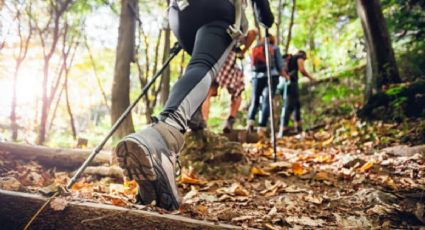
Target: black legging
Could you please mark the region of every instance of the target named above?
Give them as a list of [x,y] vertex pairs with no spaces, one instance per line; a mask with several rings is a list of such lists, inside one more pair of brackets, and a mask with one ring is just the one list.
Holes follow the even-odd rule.
[[282,114],[281,121],[281,125],[282,123],[284,127],[288,127],[289,122],[292,112],[294,112],[294,121],[296,122],[300,122],[301,120],[301,110],[300,112],[301,105],[299,97],[299,87],[297,82],[295,82],[291,81],[291,83],[288,88],[287,102],[285,102],[284,109],[285,110]]
[[222,66],[233,45],[232,39],[226,31],[229,25],[234,23],[234,6],[227,0],[189,0],[189,5],[181,11],[175,3],[170,7],[169,16],[171,29],[184,49],[192,55],[191,59],[184,74],[173,87],[164,109],[159,116],[160,120],[179,129],[183,132],[187,129],[187,123],[200,106],[207,96],[208,90],[214,78]]

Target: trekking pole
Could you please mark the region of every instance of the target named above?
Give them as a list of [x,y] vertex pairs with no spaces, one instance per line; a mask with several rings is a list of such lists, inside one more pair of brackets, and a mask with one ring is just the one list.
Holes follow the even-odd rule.
[[[287,105],[288,101],[287,96],[288,86],[290,83],[290,81],[287,81],[285,78],[284,83],[284,87],[283,96],[284,104],[282,109],[281,116],[282,118],[285,117],[286,113],[286,109],[288,104]],[[283,118],[281,121],[283,125]],[[283,138],[283,135],[282,136]]]
[[269,35],[269,31],[266,27],[265,32],[265,47],[266,65],[268,82],[269,94],[268,96],[269,100],[270,115],[271,127],[271,137],[273,152],[273,159],[276,163],[277,158],[276,141],[276,137],[274,123],[274,110],[273,105],[272,84],[272,78],[271,73],[270,62],[269,43],[269,39],[270,33]]
[[[137,104],[145,95],[153,84],[159,78],[163,71],[167,68],[169,64],[180,51],[182,49],[180,45],[176,42],[170,51],[170,55],[161,68],[143,88],[141,93],[136,99],[122,114],[114,124],[109,132],[106,136],[101,142],[101,143],[96,146],[89,156],[77,171],[75,175],[71,178],[69,182],[66,186],[66,189],[71,189],[78,179],[94,158],[103,148],[107,142],[131,112],[132,110]],[[53,194],[33,216],[24,228],[24,230],[28,229],[34,221],[47,205],[51,202],[53,198],[59,195],[59,190]]]

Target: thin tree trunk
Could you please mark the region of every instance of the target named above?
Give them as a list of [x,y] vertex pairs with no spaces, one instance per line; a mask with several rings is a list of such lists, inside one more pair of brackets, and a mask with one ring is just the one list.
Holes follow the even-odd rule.
[[57,99],[50,119],[49,126],[48,130],[51,130],[54,124],[54,123],[56,116],[60,101],[61,101],[63,91],[64,91],[65,86],[63,85],[57,97]]
[[[112,87],[111,116],[112,123],[115,123],[130,104],[130,99],[129,95],[130,91],[130,64],[135,60],[134,58],[136,18],[136,14],[138,7],[138,0],[123,0],[122,3],[120,18],[118,42],[117,46],[115,63],[114,78]],[[115,137],[121,138],[135,131],[131,115],[130,113],[121,126],[120,126],[115,134]]]
[[76,140],[77,136],[77,134],[75,126],[74,118],[71,107],[70,102],[68,88],[68,74],[65,74],[65,81],[64,85],[65,93],[66,103],[67,111],[69,115],[70,119],[70,122],[73,139]]
[[288,28],[288,32],[287,39],[285,47],[285,53],[288,53],[291,40],[292,36],[292,30],[294,23],[294,19],[296,8],[296,0],[292,0],[292,6],[290,22]]
[[84,38],[85,45],[89,55],[90,63],[91,63],[95,78],[103,99],[106,107],[110,113],[111,110],[110,105],[109,107],[107,96],[100,79],[97,71],[97,67],[91,50],[86,37],[85,35]]
[[12,96],[11,111],[10,118],[11,124],[12,136],[11,136],[13,141],[16,141],[18,136],[18,131],[16,117],[16,105],[17,89],[17,85],[18,73],[20,68],[21,62],[19,61],[18,60],[15,67],[15,71],[13,79],[13,91]]
[[356,0],[357,6],[357,11],[362,23],[367,46],[368,60],[368,69],[366,77],[366,89],[365,94],[367,100],[374,94],[382,89],[384,85],[401,82],[388,30],[379,0]]
[[181,52],[181,58],[180,63],[179,67],[180,66],[179,72],[179,76],[180,78],[183,74],[185,69],[184,61],[185,63],[185,52]]
[[282,3],[282,0],[279,0],[277,9],[278,11],[278,15],[276,27],[276,43],[280,48],[281,43],[283,39],[281,39],[281,34],[282,16],[282,12],[284,7]]
[[[168,66],[164,71],[162,75],[161,89],[160,104],[163,106],[166,102],[169,96],[170,90],[170,67]],[[165,29],[164,28],[165,33],[164,40],[164,45],[163,58],[162,63],[164,64],[170,53],[170,41],[171,33],[168,21],[167,20],[167,25]],[[170,1],[171,0],[167,0],[167,5],[169,5]]]

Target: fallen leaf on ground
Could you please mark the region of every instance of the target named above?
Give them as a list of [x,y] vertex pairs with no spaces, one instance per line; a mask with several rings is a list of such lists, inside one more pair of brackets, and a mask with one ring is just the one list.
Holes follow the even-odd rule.
[[296,162],[294,164],[293,162],[292,169],[293,173],[298,176],[303,175],[307,173],[307,171],[300,163]]
[[323,198],[321,196],[317,195],[310,195],[312,194],[305,196],[304,199],[309,202],[316,204],[322,204],[323,200]]
[[63,198],[55,198],[51,201],[50,206],[51,208],[56,211],[60,211],[64,210],[67,206],[68,202]]
[[254,176],[270,176],[271,174],[267,172],[260,168],[256,167],[252,167],[251,169],[251,173],[249,178],[252,179],[256,177]]
[[22,187],[22,185],[16,178],[12,177],[7,177],[3,178],[0,178],[0,189],[2,189],[12,191],[19,191]]
[[130,180],[125,180],[123,185],[124,189],[123,193],[127,195],[136,195],[138,192],[138,186],[136,181],[134,180],[128,181]]
[[127,202],[120,198],[112,198],[111,200],[111,204],[115,205],[116,206],[126,206],[127,204]]
[[89,183],[79,182],[78,182],[74,184],[71,189],[73,191],[85,190],[89,190],[93,189],[93,185]]
[[376,160],[372,159],[359,168],[359,172],[363,173],[366,172],[372,168],[376,162]]
[[286,217],[285,220],[289,223],[293,225],[294,224],[302,225],[312,227],[320,227],[326,222],[320,219],[315,220],[309,217],[305,216],[298,217],[296,216],[289,216],[291,217]]
[[219,188],[217,191],[217,193],[224,194],[226,194],[234,196],[249,196],[249,192],[244,188],[243,187],[243,186],[238,183],[234,183],[229,187],[223,188]]
[[292,167],[292,164],[286,161],[279,161],[281,162],[276,162],[270,163],[266,170],[271,171],[280,171],[284,169],[287,169]]
[[188,174],[183,172],[179,181],[179,182],[183,184],[198,185],[203,185],[207,184],[207,181],[201,178],[198,178],[192,174]]

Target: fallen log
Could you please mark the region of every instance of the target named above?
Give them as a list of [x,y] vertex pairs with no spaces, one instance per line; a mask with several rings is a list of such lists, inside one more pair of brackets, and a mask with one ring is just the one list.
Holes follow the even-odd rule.
[[[40,146],[21,144],[17,144],[5,142],[0,142],[0,152],[8,152],[16,159],[26,160],[30,161],[32,160],[36,161],[42,165],[48,167],[55,167],[68,169],[74,169],[80,166],[86,159],[89,155],[90,151],[86,150],[72,149],[67,149],[51,148]],[[96,156],[91,164],[95,166],[97,165],[110,164],[111,160],[111,153],[103,151]]]
[[[49,206],[45,209],[32,225],[31,229],[242,229],[240,227],[197,220],[179,216],[167,214],[161,214],[152,212],[130,209],[109,205],[84,202],[69,202],[63,211],[56,211]],[[2,229],[21,229],[36,211],[47,199],[36,194],[30,194],[0,190],[0,221]]]

